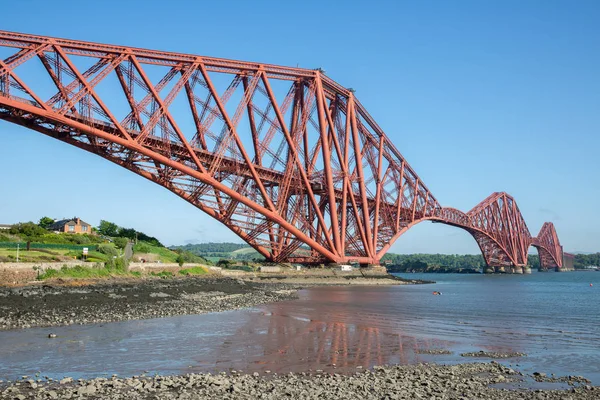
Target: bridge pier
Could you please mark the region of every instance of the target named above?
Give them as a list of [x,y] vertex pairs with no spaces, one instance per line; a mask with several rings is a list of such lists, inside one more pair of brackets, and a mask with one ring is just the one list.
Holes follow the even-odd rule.
[[556,267],[555,270],[557,272],[561,272],[574,271],[574,269],[572,268],[567,267],[563,265],[563,267]]
[[496,273],[501,274],[505,273],[506,274],[531,274],[531,268],[528,266],[487,266],[483,269],[485,274],[492,274]]

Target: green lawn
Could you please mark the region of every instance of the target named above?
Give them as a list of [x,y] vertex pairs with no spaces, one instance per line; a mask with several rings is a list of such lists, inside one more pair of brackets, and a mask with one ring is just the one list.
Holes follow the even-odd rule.
[[207,273],[206,269],[202,267],[194,267],[192,268],[187,268],[179,270],[179,274],[184,275],[202,275]]
[[[42,251],[32,250],[28,251],[23,249],[19,249],[19,262],[41,262],[66,261],[71,258],[68,254],[71,250],[46,250]],[[17,257],[17,249],[0,249],[0,260],[11,262],[15,262]]]
[[176,263],[177,261],[178,254],[166,248],[162,247],[154,246],[148,243],[144,242],[139,242],[133,246],[134,256],[137,254],[153,254],[157,255],[162,263]]
[[49,269],[39,276],[38,279],[42,280],[54,278],[98,278],[111,276],[113,274],[120,274],[115,271],[110,271],[105,268],[101,268],[80,266],[76,266],[71,268],[64,267],[59,270]]

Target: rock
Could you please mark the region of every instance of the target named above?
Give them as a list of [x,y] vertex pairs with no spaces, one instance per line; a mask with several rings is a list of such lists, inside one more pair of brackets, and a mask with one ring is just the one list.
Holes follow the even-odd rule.
[[57,336],[57,335],[53,333],[49,333],[51,334],[48,334],[48,338],[56,338]]

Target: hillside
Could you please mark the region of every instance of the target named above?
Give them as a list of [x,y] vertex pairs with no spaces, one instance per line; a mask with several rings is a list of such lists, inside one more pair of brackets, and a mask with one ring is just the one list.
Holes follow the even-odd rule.
[[183,249],[171,249],[146,242],[140,241],[133,246],[133,261],[157,262],[166,263],[177,263],[181,264],[186,263],[212,264],[208,259]]
[[263,258],[259,253],[247,244],[226,242],[222,243],[209,243],[189,244],[182,246],[174,246],[170,247],[171,250],[180,251],[186,251],[214,262],[224,259],[243,261],[250,261]]

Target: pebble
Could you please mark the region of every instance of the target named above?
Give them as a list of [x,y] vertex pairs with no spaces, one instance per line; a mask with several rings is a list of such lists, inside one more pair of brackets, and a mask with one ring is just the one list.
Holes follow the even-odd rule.
[[[297,298],[296,289],[301,286],[282,283],[245,282],[242,286],[237,279],[204,277],[198,278],[189,277],[183,279],[159,280],[150,279],[139,281],[135,284],[117,283],[104,283],[88,287],[87,292],[88,301],[84,305],[80,305],[81,288],[47,284],[42,287],[24,287],[16,289],[0,287],[3,305],[12,311],[6,315],[0,315],[0,330],[34,327],[57,326],[110,322],[137,319],[144,319],[224,311],[250,307],[272,302]],[[107,296],[118,289],[130,299],[125,301]],[[47,338],[56,338],[56,333],[50,333]],[[44,299],[43,303],[38,302],[40,298]]]
[[[248,375],[220,373],[215,375],[207,374],[189,374],[177,376],[165,376],[120,378],[116,377],[74,381],[71,377],[63,379],[58,387],[50,382],[43,382],[36,386],[18,386],[17,382],[0,387],[0,399],[32,399],[37,400],[79,398],[92,399],[143,399],[147,398],[168,400],[183,399],[284,399],[311,399],[316,398],[341,400],[354,399],[362,400],[407,398],[414,399],[498,399],[502,400],[517,399],[597,399],[597,388],[589,385],[569,390],[550,390],[498,389],[489,386],[494,383],[518,382],[504,375],[507,368],[497,363],[474,363],[449,366],[429,364],[402,366],[376,366],[372,370],[357,371],[350,375],[323,373],[310,373],[269,375],[261,378],[258,372]],[[586,379],[571,376],[564,379]]]

